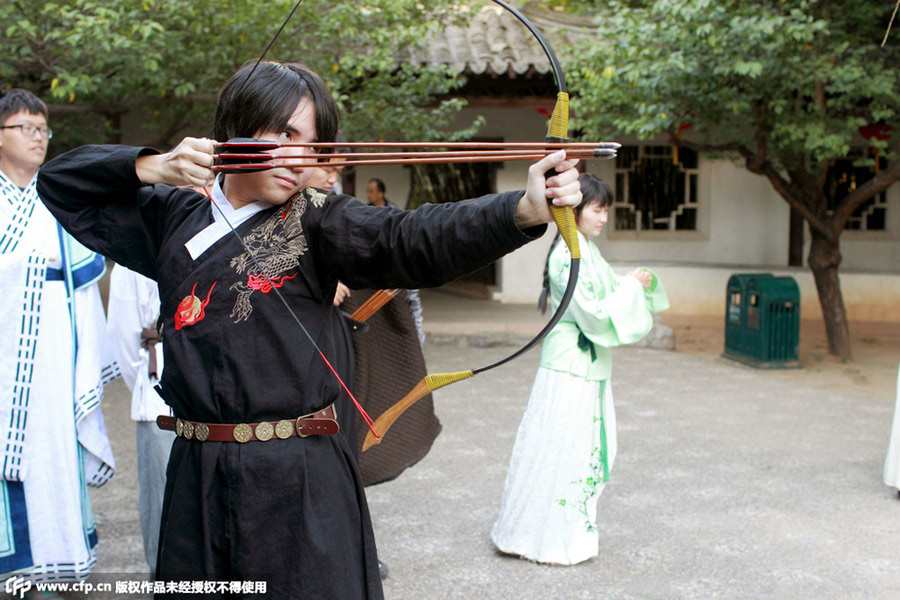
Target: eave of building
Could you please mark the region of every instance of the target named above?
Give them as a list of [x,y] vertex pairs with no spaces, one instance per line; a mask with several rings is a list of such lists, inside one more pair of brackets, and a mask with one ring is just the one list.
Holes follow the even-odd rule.
[[[465,28],[451,24],[430,38],[423,49],[413,52],[408,59],[412,62],[432,66],[448,66],[466,77],[467,83],[453,94],[468,98],[471,105],[481,104],[491,98],[507,98],[529,102],[528,97],[535,100],[548,97],[548,89],[553,89],[554,78],[549,60],[540,45],[530,32],[514,15],[493,3],[486,3]],[[531,2],[519,9],[535,24],[555,50],[572,44],[579,38],[589,35],[593,26],[583,24],[585,19],[561,12],[548,10],[541,3]]]

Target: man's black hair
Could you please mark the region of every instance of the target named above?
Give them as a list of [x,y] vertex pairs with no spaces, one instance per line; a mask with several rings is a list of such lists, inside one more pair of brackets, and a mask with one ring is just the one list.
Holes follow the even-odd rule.
[[214,124],[213,138],[222,143],[232,138],[251,138],[259,132],[279,132],[285,129],[300,100],[307,98],[314,103],[317,142],[331,142],[335,140],[339,124],[338,109],[324,81],[315,73],[302,64],[294,63],[261,62],[254,70],[255,61],[250,61],[242,66],[225,84],[219,94]]
[[37,115],[43,115],[45,119],[49,119],[48,110],[46,104],[39,98],[31,92],[20,88],[15,88],[3,93],[0,97],[0,124],[4,123],[11,116],[21,111]]

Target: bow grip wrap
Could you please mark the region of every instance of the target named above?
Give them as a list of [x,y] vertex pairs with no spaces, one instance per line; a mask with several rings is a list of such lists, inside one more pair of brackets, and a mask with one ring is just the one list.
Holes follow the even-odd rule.
[[[569,249],[573,258],[580,258],[580,250],[577,235],[577,227],[575,222],[573,210],[569,207],[559,207],[551,204],[550,209],[554,220],[564,241]],[[567,93],[560,91],[557,95],[557,100],[550,121],[546,142],[568,142],[568,104],[569,98]]]
[[572,258],[580,258],[580,249],[577,236],[577,227],[575,221],[573,210],[569,207],[562,207],[551,205],[550,209],[555,222],[563,239],[570,251]]
[[567,92],[560,91],[557,95],[557,101],[551,116],[547,136],[545,141],[550,142],[568,142],[568,131],[569,97]]

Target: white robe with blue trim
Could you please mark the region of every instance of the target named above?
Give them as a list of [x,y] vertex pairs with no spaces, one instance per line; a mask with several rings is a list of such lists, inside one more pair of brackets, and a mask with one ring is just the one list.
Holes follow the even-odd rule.
[[97,283],[105,269],[105,259],[87,250],[62,231],[39,200],[33,180],[23,191],[0,172],[0,343],[0,513],[0,574],[21,573],[36,581],[56,581],[86,577],[96,560],[97,537],[86,485],[102,486],[115,472],[112,454],[100,409],[103,385],[117,375],[115,367],[104,355],[105,319]]

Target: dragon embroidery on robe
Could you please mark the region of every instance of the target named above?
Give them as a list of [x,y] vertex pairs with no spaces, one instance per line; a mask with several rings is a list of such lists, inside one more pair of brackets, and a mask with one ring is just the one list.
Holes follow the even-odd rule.
[[249,319],[252,310],[251,297],[256,290],[267,294],[274,288],[279,288],[299,274],[300,258],[308,249],[307,241],[302,229],[301,218],[310,203],[319,208],[324,204],[326,195],[313,188],[308,188],[294,197],[245,237],[245,252],[230,261],[230,265],[240,275],[246,273],[246,278],[232,285],[230,289],[236,291],[237,298],[230,315],[236,323]]

